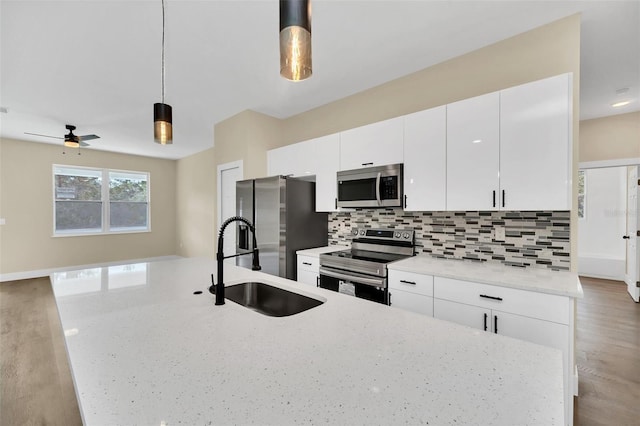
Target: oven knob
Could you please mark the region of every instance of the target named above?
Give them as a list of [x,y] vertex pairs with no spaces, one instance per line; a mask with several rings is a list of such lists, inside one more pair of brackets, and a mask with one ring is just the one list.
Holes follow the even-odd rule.
[[399,232],[395,232],[395,238],[401,238],[401,233]]
[[406,240],[407,239],[410,237],[410,234],[406,232],[403,234],[403,236]]
[[353,229],[352,232],[353,235],[357,235],[358,234],[358,230],[357,229]]
[[360,235],[363,236],[365,235],[365,230],[360,230]]

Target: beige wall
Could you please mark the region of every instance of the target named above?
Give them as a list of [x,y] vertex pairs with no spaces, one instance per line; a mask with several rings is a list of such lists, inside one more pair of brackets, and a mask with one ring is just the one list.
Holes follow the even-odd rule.
[[580,122],[580,152],[579,161],[583,162],[635,158],[640,158],[640,111],[583,121]]
[[212,148],[203,152],[177,161],[177,183],[176,187],[177,195],[177,220],[178,254],[187,257],[205,256],[213,257],[213,242],[216,233],[214,215],[216,208],[216,168],[214,160],[214,149]]
[[[246,111],[216,125],[214,156],[216,165],[238,160],[244,160],[245,178],[263,176],[266,172],[266,150],[413,112],[566,72],[572,72],[574,80],[574,126],[573,160],[577,165],[578,151],[578,132],[580,69],[580,15],[574,15],[401,78],[281,121],[252,111]],[[577,216],[575,205],[572,217],[572,253],[576,252],[576,232]],[[577,181],[577,170],[575,166],[573,182]],[[206,250],[212,254],[215,249],[211,247]],[[215,184],[208,189],[215,192]],[[577,264],[573,255],[571,264]],[[215,198],[215,194],[208,194],[210,198]]]
[[[176,161],[119,154],[87,149],[76,155],[74,150],[67,149],[67,155],[63,154],[62,146],[6,139],[0,139],[0,217],[7,219],[5,225],[0,226],[0,273],[4,274],[95,263],[171,255],[176,254],[176,188]],[[52,164],[73,165],[150,172],[151,232],[141,233],[72,237],[53,237],[53,185]]]

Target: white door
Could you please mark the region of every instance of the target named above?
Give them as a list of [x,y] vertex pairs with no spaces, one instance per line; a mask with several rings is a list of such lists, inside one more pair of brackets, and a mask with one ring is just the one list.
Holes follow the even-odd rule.
[[447,210],[459,211],[498,210],[499,186],[499,93],[495,92],[453,103],[447,105],[447,168],[446,173],[447,177],[446,204]]
[[635,302],[640,302],[640,289],[638,286],[639,278],[638,269],[640,262],[638,258],[637,242],[638,220],[638,166],[630,166],[628,169],[628,175],[627,183],[628,187],[627,196],[627,228],[625,237],[626,243],[626,262],[625,281],[627,285],[629,293]]
[[571,210],[571,128],[572,124],[571,105],[572,92],[570,74],[565,74],[502,90],[500,95],[500,209],[505,210]]
[[446,106],[441,106],[405,116],[404,129],[404,188],[405,198],[404,207],[405,211],[437,211],[446,209]]
[[[218,231],[221,224],[227,219],[236,215],[236,182],[243,179],[242,161],[218,165]],[[226,256],[236,253],[236,230],[237,226],[231,225],[225,229],[223,250]],[[235,259],[231,258],[226,261],[235,265]]]
[[403,116],[340,132],[340,170],[348,170],[381,165],[403,163]]

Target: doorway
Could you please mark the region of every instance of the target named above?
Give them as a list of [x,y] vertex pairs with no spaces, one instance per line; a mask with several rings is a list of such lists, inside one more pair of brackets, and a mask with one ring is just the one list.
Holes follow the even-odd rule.
[[[217,171],[217,203],[218,207],[217,212],[217,231],[225,220],[236,215],[236,182],[243,179],[243,163],[241,159],[240,161],[226,163],[218,166]],[[225,255],[236,254],[236,226],[228,226],[225,231],[223,250]],[[235,264],[234,258],[225,260],[230,263]]]
[[578,215],[578,273],[582,276],[622,281],[626,283],[631,298],[637,302],[639,290],[637,284],[639,280],[640,250],[636,250],[638,235],[638,166],[626,164],[622,162],[603,162],[591,163],[588,168],[582,165],[579,172]]

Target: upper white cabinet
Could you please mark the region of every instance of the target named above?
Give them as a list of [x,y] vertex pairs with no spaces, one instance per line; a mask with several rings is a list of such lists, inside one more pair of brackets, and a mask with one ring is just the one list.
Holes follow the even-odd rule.
[[403,148],[403,126],[404,116],[395,118],[348,130],[340,133],[340,170],[348,170],[366,167],[400,163],[404,161]]
[[500,96],[498,91],[447,105],[447,173],[447,197],[446,206],[447,210],[496,210],[498,205],[499,175],[499,132]]
[[308,174],[312,174],[309,166],[312,166],[308,153],[309,147],[306,142],[302,142],[267,151],[267,172],[268,176],[273,176],[278,175],[299,177]]
[[571,157],[572,111],[572,83],[570,74],[565,74],[506,89],[500,92],[500,184],[501,194],[500,207],[509,210],[571,210],[570,161]]
[[442,106],[404,116],[404,190],[405,198],[404,209],[408,211],[433,211],[446,210],[446,172],[447,168],[446,155],[447,137],[446,130],[446,106]]
[[316,211],[321,212],[331,212],[337,210],[336,200],[337,194],[337,172],[339,168],[340,142],[340,134],[332,134],[309,141],[308,150],[307,154],[313,163],[313,167],[316,177]]
[[336,174],[339,168],[340,142],[340,135],[336,133],[271,150],[267,152],[267,168],[269,176],[278,175],[297,177],[315,176],[316,188],[316,211],[323,212],[336,211],[336,193],[337,187]]

